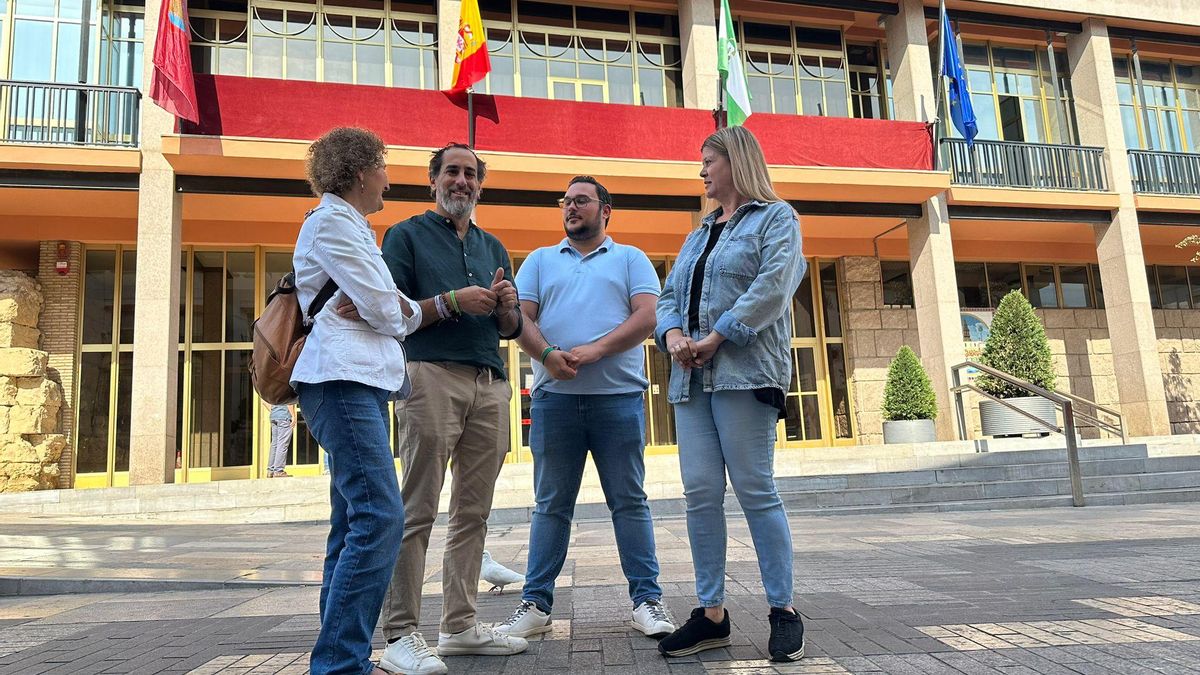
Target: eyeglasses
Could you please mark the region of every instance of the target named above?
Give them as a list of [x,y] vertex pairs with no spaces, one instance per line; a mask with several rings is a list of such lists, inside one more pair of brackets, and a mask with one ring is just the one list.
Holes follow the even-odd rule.
[[585,196],[580,196],[572,198],[568,197],[558,198],[557,203],[561,208],[565,208],[573,204],[578,208],[584,208],[589,204],[595,202],[600,202],[600,200]]

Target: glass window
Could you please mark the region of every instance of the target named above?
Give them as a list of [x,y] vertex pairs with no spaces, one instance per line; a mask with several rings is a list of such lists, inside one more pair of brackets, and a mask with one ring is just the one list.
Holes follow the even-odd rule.
[[131,425],[131,407],[133,352],[125,351],[118,354],[116,417],[114,453],[114,471],[123,472],[129,470]]
[[816,337],[816,317],[813,303],[812,286],[812,276],[811,272],[805,275],[793,297],[792,307],[793,311],[793,337],[808,338]]
[[874,45],[844,45],[840,30],[779,24],[742,21],[737,27],[741,34],[749,89],[757,109],[782,114],[795,114],[876,118],[886,117],[885,90],[886,77],[880,72],[878,48]]
[[103,344],[112,343],[115,293],[116,255],[115,251],[97,250],[88,250],[85,254],[85,261],[83,279],[85,300],[83,309],[82,326],[82,344]]
[[883,304],[890,306],[913,306],[913,291],[911,279],[910,264],[906,261],[880,261],[881,268],[883,299]]
[[222,342],[223,324],[224,310],[222,301],[224,297],[224,254],[219,251],[196,251],[193,257],[192,286],[192,341],[197,342]]
[[112,356],[112,352],[85,352],[80,355],[78,414],[75,457],[77,473],[98,473],[107,471]]
[[221,351],[194,351],[192,355],[191,372],[190,423],[189,444],[189,468],[221,466],[220,440],[221,430]]
[[1162,308],[1162,302],[1158,286],[1157,277],[1154,266],[1148,265],[1146,268],[1148,284],[1150,295],[1150,303],[1152,308]]
[[255,265],[253,252],[228,252],[226,260],[226,315],[225,338],[226,342],[248,342],[253,340],[251,326],[255,318]]
[[1105,308],[1102,284],[1099,267],[1096,263],[1089,266],[1091,273],[1091,277],[1093,284],[1095,299],[1095,308]]
[[251,350],[231,350],[224,353],[225,362],[224,377],[224,411],[222,459],[220,466],[228,467],[251,465],[253,456],[253,392],[248,369],[251,354]]
[[840,319],[840,302],[839,298],[836,268],[834,263],[821,263],[820,268],[820,277],[822,304],[824,312],[825,328],[826,337],[842,337],[842,330]]
[[1062,307],[1067,308],[1088,308],[1093,306],[1090,289],[1088,270],[1088,265],[1064,265],[1058,267],[1059,280],[1062,294]]
[[991,301],[990,307],[997,307],[1001,299],[1010,292],[1014,290],[1021,291],[1022,283],[1019,263],[987,263],[986,268],[988,283],[989,294]]
[[1191,295],[1188,283],[1186,268],[1179,266],[1163,266],[1156,266],[1162,309],[1189,309]]
[[986,308],[990,306],[986,274],[984,263],[955,263],[955,270],[959,304],[961,308]]
[[121,291],[121,306],[119,322],[120,326],[120,343],[125,344],[132,344],[134,335],[134,321],[136,285],[136,251],[126,250],[122,252]]
[[[1073,105],[1064,47],[1055,45],[1055,60],[1059,77],[1059,90],[1056,94],[1050,69],[1050,61],[1045,48],[1033,49],[985,43],[964,43],[964,58],[967,64],[968,84],[977,118],[980,139],[1048,143],[1073,143],[1075,138]],[[957,131],[950,127],[948,131],[957,138]]]
[[492,69],[482,88],[489,93],[596,102],[682,107],[682,67],[677,20],[668,15],[603,8],[520,1],[515,16],[500,3],[494,3],[483,9]]
[[851,420],[844,349],[844,345],[837,343],[826,344],[829,371],[830,389],[833,411],[833,425],[836,438],[843,439],[852,437]]
[[1054,267],[1050,265],[1024,265],[1028,299],[1033,307],[1044,308],[1058,308],[1057,287],[1054,272]]

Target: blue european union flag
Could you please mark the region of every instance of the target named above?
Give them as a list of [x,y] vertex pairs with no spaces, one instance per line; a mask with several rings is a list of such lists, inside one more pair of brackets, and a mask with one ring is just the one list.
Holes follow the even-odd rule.
[[943,35],[942,74],[948,78],[950,117],[955,127],[970,147],[978,132],[977,122],[967,86],[967,81],[957,43],[948,15],[943,11],[941,15],[941,30]]

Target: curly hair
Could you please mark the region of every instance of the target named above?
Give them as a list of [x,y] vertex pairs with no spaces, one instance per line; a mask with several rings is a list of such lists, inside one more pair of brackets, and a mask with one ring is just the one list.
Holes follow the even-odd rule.
[[380,166],[384,161],[386,148],[382,140],[374,133],[366,129],[351,127],[341,127],[330,130],[309,146],[306,163],[307,179],[314,194],[318,197],[327,192],[343,196],[360,182],[359,173]]

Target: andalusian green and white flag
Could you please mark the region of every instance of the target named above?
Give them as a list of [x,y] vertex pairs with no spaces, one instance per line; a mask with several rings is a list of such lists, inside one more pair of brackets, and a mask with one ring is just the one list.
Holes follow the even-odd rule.
[[724,81],[725,106],[727,111],[727,122],[729,126],[741,126],[751,114],[750,99],[746,84],[744,69],[738,50],[732,17],[728,0],[722,0],[720,22],[718,26],[718,70]]

